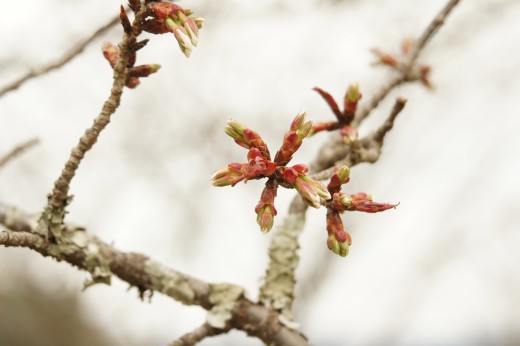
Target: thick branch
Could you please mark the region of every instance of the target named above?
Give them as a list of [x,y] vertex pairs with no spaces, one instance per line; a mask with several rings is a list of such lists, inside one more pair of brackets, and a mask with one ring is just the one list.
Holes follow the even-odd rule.
[[17,89],[22,86],[25,82],[60,68],[65,65],[78,55],[92,42],[114,26],[119,23],[119,16],[117,16],[91,34],[89,37],[75,45],[72,49],[63,55],[62,57],[55,61],[39,68],[33,69],[23,76],[2,88],[0,90],[0,97],[9,92]]
[[109,283],[113,274],[138,289],[141,295],[148,291],[158,291],[186,305],[199,305],[208,311],[208,324],[214,328],[225,331],[234,328],[245,331],[249,335],[257,337],[269,345],[286,346],[307,346],[308,342],[302,334],[281,324],[279,320],[279,313],[274,309],[252,302],[245,297],[243,288],[230,284],[211,284],[168,267],[142,254],[121,251],[86,232],[83,228],[69,224],[64,225],[66,231],[62,235],[58,244],[37,233],[38,227],[34,217],[15,208],[0,203],[0,224],[9,229],[0,233],[0,245],[12,247],[24,247],[32,249],[47,257],[51,257],[59,261],[65,261],[81,269],[89,272],[92,276],[92,283]]
[[0,158],[0,168],[1,168],[10,161],[16,157],[34,146],[39,143],[39,140],[35,138],[18,145],[9,152]]
[[[209,310],[213,306],[209,301],[209,295],[211,291],[209,284],[167,267],[141,254],[120,251],[96,237],[88,234],[83,228],[72,225],[65,225],[66,229],[59,243],[55,243],[38,234],[36,219],[16,208],[0,204],[0,223],[13,232],[23,234],[30,242],[25,242],[24,246],[32,249],[45,256],[52,257],[59,261],[65,261],[92,274],[92,283],[100,282],[109,283],[112,274],[138,288],[141,293],[147,290],[159,291],[187,305],[199,305]],[[3,245],[10,245],[8,242]]]

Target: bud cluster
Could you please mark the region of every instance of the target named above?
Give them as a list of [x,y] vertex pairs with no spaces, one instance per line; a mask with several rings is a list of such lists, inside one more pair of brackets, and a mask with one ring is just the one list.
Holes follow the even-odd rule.
[[416,64],[410,67],[407,67],[407,57],[413,45],[413,40],[409,39],[404,39],[401,45],[401,56],[386,53],[376,48],[371,50],[377,59],[374,63],[374,65],[385,65],[391,67],[391,68],[405,73],[407,81],[419,81],[426,87],[430,89],[433,87],[429,78],[431,67],[427,65]]
[[312,128],[311,134],[314,134],[323,131],[332,131],[338,129],[340,129],[344,144],[350,144],[358,138],[358,134],[356,129],[351,124],[355,116],[359,100],[361,99],[362,95],[359,90],[359,87],[357,83],[353,83],[348,87],[343,100],[344,107],[343,111],[340,110],[338,105],[332,95],[317,86],[313,90],[319,93],[329,106],[337,119],[336,121],[332,122],[316,123]]
[[[168,2],[158,1],[146,1],[145,14],[146,18],[133,26],[130,21],[123,6],[121,6],[120,13],[120,20],[125,33],[131,37],[130,44],[128,50],[129,57],[127,65],[128,71],[128,77],[125,84],[128,88],[134,88],[140,83],[139,78],[147,77],[151,74],[159,71],[160,65],[154,64],[135,66],[136,58],[136,52],[147,44],[148,39],[136,42],[136,37],[140,34],[142,30],[155,34],[161,34],[169,32],[173,33],[182,51],[188,58],[193,48],[198,44],[199,29],[202,28],[203,19],[198,17],[194,17],[192,11]],[[109,62],[112,68],[116,66],[120,56],[119,48],[111,43],[107,42],[102,46],[103,55]],[[135,12],[139,11],[142,3],[138,0],[129,0],[129,7]]]
[[145,21],[143,26],[143,30],[155,34],[172,33],[176,39],[182,52],[187,57],[189,57],[193,49],[198,43],[199,31],[202,27],[203,23],[203,19],[198,17],[193,16],[193,12],[188,9],[184,9],[178,5],[166,2],[150,2],[147,6],[147,14],[150,18]]
[[[136,43],[134,38],[134,42],[129,46],[129,58],[127,63],[128,75],[125,86],[129,88],[134,88],[140,83],[139,78],[147,77],[151,74],[157,72],[161,66],[157,64],[151,64],[135,66],[136,58],[136,52],[147,44],[148,40],[144,40]],[[116,67],[120,54],[119,48],[115,45],[109,42],[105,42],[102,47],[102,51],[104,56],[107,60],[112,68],[113,69]],[[121,23],[126,34],[130,35],[134,30],[123,6],[120,7],[120,17]],[[138,9],[134,9],[135,12]]]
[[[308,137],[313,127],[311,121],[305,121],[305,113],[299,113],[293,121],[289,130],[285,133],[283,143],[272,161],[267,145],[258,133],[233,120],[228,121],[225,131],[240,146],[248,150],[247,163],[232,163],[212,175],[213,186],[233,186],[242,181],[267,178],[267,181],[259,201],[255,208],[258,223],[262,232],[266,233],[272,229],[277,211],[274,205],[274,201],[279,186],[296,189],[304,202],[313,208],[319,208],[323,205],[327,208],[326,221],[328,236],[327,245],[330,250],[341,256],[347,256],[352,241],[350,235],[345,231],[341,217],[342,213],[347,210],[373,213],[395,208],[396,204],[373,202],[371,196],[365,193],[347,194],[341,192],[342,186],[350,181],[350,168],[346,166],[335,167],[327,188],[321,182],[311,179],[308,175],[308,166],[304,164],[299,164],[292,166],[287,166],[293,155],[300,147],[304,138]],[[345,109],[349,112],[355,112],[356,103],[361,97],[356,85],[348,90],[345,99]],[[331,106],[334,110],[335,103],[332,99]],[[328,94],[322,93],[327,100]]]
[[341,192],[342,185],[348,183],[350,179],[350,170],[348,166],[335,167],[333,174],[327,187],[328,191],[333,198],[325,204],[327,211],[326,219],[328,236],[327,243],[328,248],[335,253],[343,257],[347,255],[352,241],[350,234],[345,231],[340,215],[346,210],[353,211],[360,211],[372,213],[380,212],[388,209],[395,208],[397,204],[373,202],[371,196],[363,192],[354,194],[346,194]]
[[228,121],[225,131],[238,145],[248,149],[247,163],[232,163],[213,174],[212,181],[214,186],[233,186],[241,181],[268,178],[259,202],[255,209],[257,216],[257,222],[263,232],[267,232],[272,228],[277,211],[274,204],[278,186],[296,189],[305,203],[315,208],[319,208],[323,204],[322,200],[329,200],[331,196],[323,184],[308,177],[308,167],[303,164],[298,164],[291,167],[287,166],[293,155],[300,147],[304,138],[309,135],[312,125],[312,121],[305,121],[305,113],[301,113],[296,116],[289,129],[284,136],[283,142],[274,159],[272,160],[267,146],[258,133],[233,120]]

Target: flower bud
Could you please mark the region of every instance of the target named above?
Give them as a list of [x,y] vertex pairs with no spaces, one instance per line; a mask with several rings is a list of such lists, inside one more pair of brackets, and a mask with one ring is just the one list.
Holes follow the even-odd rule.
[[334,253],[341,256],[341,257],[345,257],[348,255],[349,251],[349,245],[345,242],[339,242],[335,239],[333,235],[329,235],[328,239],[327,240],[327,247]]
[[344,197],[345,201],[345,205],[343,202],[341,203],[346,206],[348,210],[354,211],[360,211],[370,213],[375,213],[387,210],[392,208],[396,209],[395,208],[398,204],[383,203],[377,202],[372,201],[372,197],[368,193],[362,192],[350,195],[351,199],[350,206],[346,205],[348,202],[346,197]]
[[261,153],[259,149],[255,148],[251,148],[248,154],[248,164],[244,166],[243,173],[246,179],[249,180],[261,177],[265,177],[270,176],[275,173],[276,169],[276,163],[270,161],[264,158]]
[[257,148],[265,159],[270,160],[270,154],[267,146],[263,140],[258,133],[248,128],[244,125],[237,122],[233,120],[229,120],[225,129],[225,133],[229,136],[232,137],[237,144],[247,149]]
[[344,123],[350,124],[356,112],[358,103],[362,96],[362,95],[359,91],[359,87],[358,83],[350,84],[345,95],[344,100],[344,112],[343,110]]
[[316,87],[312,89],[320,94],[320,95],[325,101],[331,109],[334,114],[339,121],[342,117],[342,112],[340,111],[338,106],[332,95],[322,89],[318,87]]
[[130,34],[132,31],[132,26],[128,17],[126,13],[125,9],[123,5],[121,5],[120,10],[120,20],[123,27],[124,31],[126,34]]
[[296,180],[294,184],[295,188],[301,196],[304,201],[309,205],[315,208],[319,208],[321,205],[321,201],[320,197],[326,200],[331,198],[330,194],[326,188],[321,182],[313,180],[308,177],[304,175],[299,175]]
[[335,175],[336,173],[338,177],[341,184],[344,184],[348,182],[349,180],[350,173],[350,169],[349,166],[345,165],[341,166],[340,166],[335,169]]
[[335,239],[334,235],[330,234],[327,240],[327,246],[330,250],[336,254],[339,254],[339,242]]
[[147,65],[142,65],[130,68],[129,71],[129,76],[141,78],[142,77],[147,77],[151,74],[156,72],[159,70],[161,66],[157,64],[149,64]]
[[347,242],[341,242],[343,243],[339,243],[339,252],[338,254],[342,257],[346,257],[349,253],[349,244],[348,246]]
[[193,13],[190,9],[185,11],[182,7],[174,4],[163,2],[152,2],[147,5],[147,10],[149,15],[164,23],[164,27],[160,25],[152,20],[147,20],[144,26],[144,30],[153,33],[163,33],[165,28],[169,31],[173,33],[183,54],[189,57],[193,49],[198,43],[199,29],[202,27],[203,19],[196,17],[191,17]]
[[277,193],[277,184],[275,180],[268,180],[265,187],[263,191],[259,202],[255,208],[255,212],[257,213],[257,222],[260,227],[262,232],[266,233],[270,231],[273,225],[274,221],[274,217],[277,213],[277,212],[274,206],[274,199]]
[[239,163],[232,163],[226,167],[214,173],[211,179],[214,186],[221,187],[229,185],[234,186],[239,182],[245,179],[245,177],[242,172],[243,165]]
[[257,222],[260,227],[260,228],[263,233],[267,233],[272,229],[274,222],[274,217],[277,213],[276,208],[275,210],[274,205],[266,204],[262,208],[261,207],[257,213]]
[[277,153],[275,157],[274,161],[280,165],[284,166],[292,159],[292,155],[298,150],[302,143],[303,139],[309,135],[312,128],[312,122],[310,121],[305,122],[305,111],[296,116],[292,123],[288,132],[284,135],[284,139],[281,147]]
[[347,125],[343,127],[342,128],[340,132],[341,132],[342,139],[345,144],[349,145],[356,141],[358,137],[358,133],[356,129],[352,126],[351,125]]
[[117,63],[117,61],[119,57],[119,48],[115,45],[109,42],[104,42],[102,47],[102,51],[104,56],[108,61],[110,64],[113,69]]

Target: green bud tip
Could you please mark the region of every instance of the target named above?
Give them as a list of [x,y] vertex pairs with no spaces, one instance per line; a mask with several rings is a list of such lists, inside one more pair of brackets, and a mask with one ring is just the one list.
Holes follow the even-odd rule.
[[343,194],[340,198],[340,203],[346,207],[348,208],[352,206],[352,199],[350,195]]
[[348,166],[344,165],[339,167],[337,172],[338,176],[342,182],[348,179],[350,174],[350,169]]
[[347,93],[349,95],[347,96],[349,101],[352,102],[358,101],[359,97],[359,86],[357,82],[356,82],[349,85]]
[[344,243],[339,243],[339,252],[338,254],[342,257],[346,257],[348,255],[349,251],[349,247],[347,243],[348,242],[342,242]]

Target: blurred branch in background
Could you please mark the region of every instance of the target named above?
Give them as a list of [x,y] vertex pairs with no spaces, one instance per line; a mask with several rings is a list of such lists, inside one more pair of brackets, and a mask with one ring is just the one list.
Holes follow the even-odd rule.
[[0,89],[0,98],[7,93],[20,88],[25,83],[30,80],[55,70],[61,68],[82,52],[88,45],[119,23],[119,16],[117,16],[99,28],[87,38],[78,43],[61,57],[55,61],[37,68],[32,69],[24,75]]
[[35,138],[34,138],[16,146],[11,151],[6,154],[2,156],[0,156],[0,168],[1,168],[7,164],[7,163],[34,146],[39,143],[39,139]]
[[25,346],[29,345],[52,346],[88,346],[92,345],[101,346],[134,346],[141,345],[131,340],[122,343],[106,332],[106,326],[93,324],[85,315],[85,307],[81,305],[78,292],[69,290],[64,286],[58,291],[52,292],[44,289],[31,278],[23,268],[24,261],[22,261],[9,271],[9,284],[3,283],[0,292],[0,345],[11,346]]

